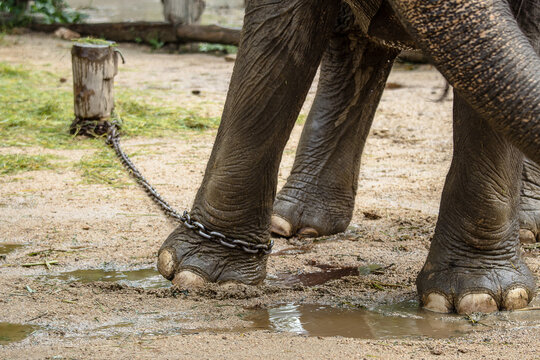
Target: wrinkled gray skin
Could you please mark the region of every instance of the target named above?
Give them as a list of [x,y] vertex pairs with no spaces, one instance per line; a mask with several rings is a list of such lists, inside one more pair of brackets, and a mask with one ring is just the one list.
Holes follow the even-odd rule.
[[[538,56],[540,8],[538,0],[517,1],[509,5],[501,0],[439,1],[392,0],[391,5],[378,0],[348,0],[348,7],[334,0],[292,0],[286,1],[252,0],[247,7],[243,35],[220,127],[206,173],[191,212],[193,217],[211,229],[253,243],[268,243],[270,230],[288,236],[298,234],[315,236],[343,231],[351,220],[362,150],[391,66],[401,47],[416,44],[426,52],[455,89],[454,114],[454,158],[444,187],[439,217],[429,255],[416,282],[423,307],[436,311],[465,313],[525,307],[535,294],[535,280],[519,254],[519,207],[523,152],[536,162],[540,161],[540,61]],[[250,284],[260,283],[265,278],[266,256],[249,254],[207,241],[181,226],[172,233],[160,249],[158,267],[163,276],[184,287],[196,286],[208,281],[222,283],[234,281]],[[303,132],[292,173],[282,191],[276,196],[277,174],[283,149],[319,64],[322,70],[318,91]],[[529,161],[524,173],[527,180],[523,189],[531,208],[537,210],[539,175],[536,165]],[[531,233],[536,234],[537,215],[530,211],[521,214],[523,224],[527,213]],[[518,28],[515,17],[528,38]]]

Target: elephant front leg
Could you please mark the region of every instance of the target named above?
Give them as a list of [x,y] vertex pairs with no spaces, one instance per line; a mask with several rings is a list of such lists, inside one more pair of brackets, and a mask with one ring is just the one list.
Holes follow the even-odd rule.
[[306,123],[301,137],[292,171],[286,183],[277,196],[274,206],[271,231],[285,237],[297,235],[314,237],[338,233],[346,229],[352,217],[362,151],[371,126],[374,115],[394,60],[399,51],[378,46],[365,39],[356,37],[354,32],[334,33],[323,57],[320,77],[317,94]]
[[467,105],[464,100],[455,93],[454,108],[454,156],[446,181],[442,197],[439,218],[426,262],[417,279],[418,291],[424,308],[439,312],[449,312],[455,310],[459,313],[492,312],[501,309],[513,309],[525,307],[533,298],[535,290],[535,279],[522,259],[518,235],[519,229],[519,203],[522,154],[495,131]]
[[[310,86],[319,63],[337,13],[339,2],[323,0],[303,0],[283,1],[253,0],[248,4],[242,38],[220,126],[204,177],[191,211],[192,218],[211,230],[250,244],[266,244],[269,240],[269,227],[272,205],[276,190],[278,170],[282,152]],[[168,237],[158,253],[158,269],[163,276],[184,288],[207,282],[219,282],[235,281],[247,284],[256,284],[264,280],[267,255],[261,254],[251,254],[239,249],[232,249],[206,239],[181,225]]]

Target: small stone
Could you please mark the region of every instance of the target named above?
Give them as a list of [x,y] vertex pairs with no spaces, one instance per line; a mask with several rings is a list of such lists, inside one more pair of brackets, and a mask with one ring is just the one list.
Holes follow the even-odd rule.
[[80,34],[64,27],[59,27],[54,33],[55,36],[61,39],[66,40],[70,40],[77,39],[81,37]]
[[235,62],[236,60],[236,55],[234,54],[228,54],[230,55],[226,55],[224,58],[226,62]]
[[442,355],[443,353],[444,352],[440,349],[434,348],[430,350],[430,353],[434,355]]
[[87,225],[85,225],[81,228],[84,230],[88,230],[91,228]]
[[459,348],[458,351],[459,353],[463,353],[463,354],[468,352],[468,350],[466,349]]

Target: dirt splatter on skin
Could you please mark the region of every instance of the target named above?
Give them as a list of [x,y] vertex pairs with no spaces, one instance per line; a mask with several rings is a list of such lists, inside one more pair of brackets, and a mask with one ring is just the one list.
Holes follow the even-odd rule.
[[[540,351],[538,321],[521,324],[501,320],[494,328],[479,327],[466,337],[447,340],[418,339],[368,340],[341,338],[314,338],[253,330],[247,316],[249,311],[288,302],[354,307],[393,303],[416,298],[414,280],[424,261],[435,224],[443,181],[451,159],[451,101],[432,103],[444,86],[442,78],[429,65],[413,68],[397,64],[389,79],[404,86],[384,93],[365,151],[352,224],[344,234],[316,239],[276,239],[276,256],[270,256],[268,263],[269,279],[278,275],[323,271],[321,264],[337,267],[368,267],[376,263],[380,267],[359,276],[347,276],[314,286],[268,282],[257,288],[238,285],[225,288],[215,285],[188,293],[170,289],[141,289],[113,283],[95,282],[85,284],[62,282],[44,276],[79,269],[108,268],[121,270],[154,267],[158,247],[176,225],[162,216],[142,191],[126,177],[125,184],[119,187],[85,182],[75,165],[93,149],[44,149],[37,147],[0,147],[0,154],[50,155],[55,157],[56,167],[0,176],[0,242],[26,244],[0,259],[0,321],[36,325],[42,328],[24,341],[2,347],[2,357],[27,359],[59,356],[81,358],[176,358],[221,357],[238,359],[258,357],[279,358],[319,357],[338,358],[429,358],[438,355],[453,358],[498,358],[503,348],[506,358],[527,358]],[[146,48],[120,44],[128,63],[120,69],[115,86],[144,90],[149,88],[184,107],[201,109],[207,117],[220,115],[233,65],[220,57],[199,54],[179,55],[150,53]],[[136,163],[152,183],[179,209],[190,208],[211,150],[215,130],[159,139],[140,137],[125,139],[123,143],[128,153],[137,151]],[[5,36],[0,51],[0,61],[51,71],[70,82],[69,43],[31,33],[24,36]],[[279,187],[283,184],[291,168],[302,125],[297,125],[286,148],[279,176]],[[540,274],[539,248],[526,249],[525,259],[536,276]],[[59,265],[22,268],[21,264],[57,260]],[[307,113],[314,94],[313,86],[302,114]],[[192,88],[201,89],[201,95],[191,95]]]

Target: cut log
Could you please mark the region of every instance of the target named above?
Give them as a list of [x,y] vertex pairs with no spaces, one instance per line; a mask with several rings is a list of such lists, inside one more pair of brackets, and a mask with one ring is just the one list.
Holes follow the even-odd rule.
[[117,73],[118,69],[118,55],[112,45],[114,43],[102,44],[75,43],[72,48],[72,61],[74,96],[74,105],[75,119],[71,126],[70,131],[73,133],[91,135],[103,135],[104,125],[110,118],[114,107],[114,94],[113,87],[114,77]]
[[238,46],[240,38],[241,30],[222,27],[215,25],[181,25],[175,26],[171,24],[162,22],[123,22],[121,23],[68,24],[32,24],[28,27],[35,31],[48,32],[53,32],[62,26],[78,33],[82,36],[89,36],[103,38],[117,42],[141,42],[149,44],[156,40],[167,43],[204,42]]
[[176,29],[177,38],[187,42],[203,42],[239,46],[241,31],[239,30],[221,27],[216,25],[208,25],[204,26],[200,25],[179,25]]

